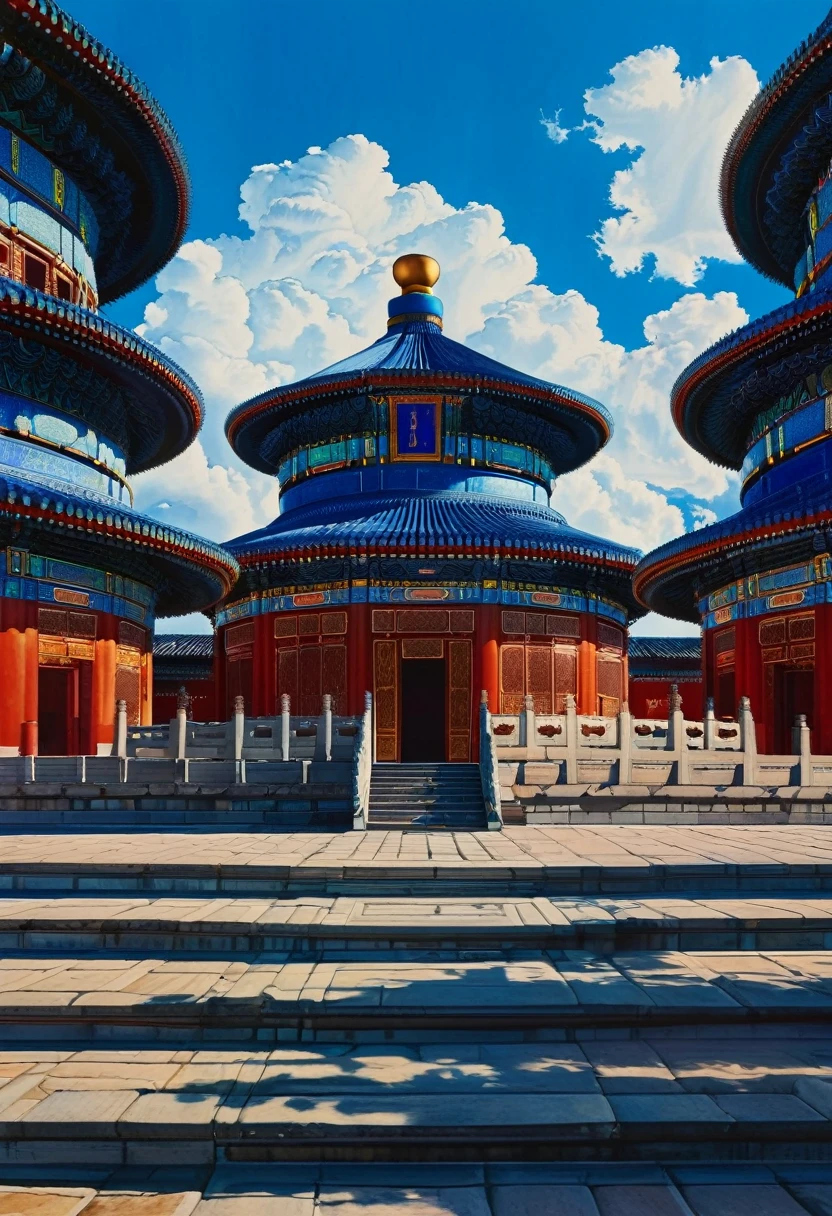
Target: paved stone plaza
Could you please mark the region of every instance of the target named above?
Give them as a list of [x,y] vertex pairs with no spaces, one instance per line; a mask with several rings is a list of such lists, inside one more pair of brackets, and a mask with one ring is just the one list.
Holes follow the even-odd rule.
[[26,834],[0,836],[0,1215],[235,1216],[359,1216],[665,1216],[829,1216],[832,1198],[832,835],[828,826],[753,825],[540,826],[479,833],[242,834],[235,831]]

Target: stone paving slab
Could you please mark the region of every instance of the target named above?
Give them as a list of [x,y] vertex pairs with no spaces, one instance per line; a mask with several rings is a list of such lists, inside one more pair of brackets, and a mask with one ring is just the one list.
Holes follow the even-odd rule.
[[[736,1041],[655,1036],[640,1043],[591,1044],[470,1042],[408,1046],[336,1044],[245,1050],[194,1045],[169,1050],[86,1047],[46,1053],[7,1042],[0,1047],[0,1184],[26,1177],[25,1170],[76,1165],[148,1164],[167,1153],[170,1165],[210,1164],[218,1153],[310,1142],[413,1144],[439,1135],[469,1144],[482,1140],[509,1145],[517,1139],[578,1145],[608,1143],[625,1152],[627,1143],[695,1142],[809,1144],[832,1155],[832,1027],[783,1045],[780,1037],[744,1045],[743,1064],[727,1064],[736,1053]],[[603,1176],[602,1166],[468,1166],[430,1163],[432,1185],[476,1184],[486,1168],[496,1187],[625,1185],[658,1185],[659,1167],[621,1164],[624,1174]],[[316,1184],[349,1185],[346,1167],[297,1165],[295,1175],[275,1164],[260,1182],[304,1178],[314,1192]],[[205,1188],[206,1199],[219,1194],[251,1192],[251,1168],[221,1171]],[[788,1182],[832,1188],[832,1166],[791,1167]],[[352,1175],[358,1185],[390,1186],[411,1167],[388,1165]],[[724,1180],[692,1163],[676,1176],[679,1186],[723,1184]],[[737,1182],[776,1187],[778,1166],[754,1165]],[[173,1190],[195,1196],[173,1170]],[[541,1191],[524,1198],[540,1202],[564,1198]],[[0,1213],[21,1211],[5,1200],[0,1189]],[[668,1082],[662,1093],[649,1088],[656,1076]],[[621,1092],[618,1080],[637,1086],[633,1092]],[[72,1197],[92,1199],[82,1186]]]
[[111,899],[103,896],[15,897],[0,900],[0,948],[6,950],[59,950],[238,951],[343,949],[358,941],[388,949],[401,945],[477,943],[551,945],[609,951],[618,947],[757,950],[791,948],[823,950],[832,946],[832,897],[809,894],[786,896],[763,893],[755,896],[578,896],[410,898],[406,904],[386,897],[299,897],[276,900],[172,897]]
[[826,1216],[832,1191],[830,1166],[657,1166],[648,1164],[578,1165],[357,1164],[349,1162],[340,1164],[254,1164],[210,1167],[124,1167],[92,1173],[79,1185],[60,1184],[52,1166],[30,1167],[36,1181],[0,1183],[0,1214],[21,1216],[204,1216],[747,1216]]
[[191,893],[196,896],[216,893],[273,895],[294,889],[322,895],[342,889],[376,895],[406,892],[432,883],[444,891],[477,883],[508,889],[525,883],[530,891],[597,892],[710,889],[786,890],[790,883],[808,890],[832,887],[832,833],[822,826],[595,826],[510,827],[499,833],[480,833],[383,831],[370,833],[188,833],[182,832],[21,834],[0,836],[0,891],[34,892]]
[[217,958],[194,956],[136,958],[113,953],[70,956],[21,953],[0,958],[0,1020],[20,1035],[78,1033],[83,1026],[97,1034],[129,1033],[129,1024],[140,1024],[162,1038],[196,1028],[205,1035],[219,1029],[242,1036],[282,1036],[359,1027],[414,1032],[422,1021],[429,1025],[497,1027],[508,1017],[518,1026],[582,1027],[698,1023],[713,1025],[765,1020],[824,1019],[832,1015],[832,955],[802,951],[634,951],[605,956],[578,950],[436,950],[432,951],[347,949],[301,959],[281,951]]

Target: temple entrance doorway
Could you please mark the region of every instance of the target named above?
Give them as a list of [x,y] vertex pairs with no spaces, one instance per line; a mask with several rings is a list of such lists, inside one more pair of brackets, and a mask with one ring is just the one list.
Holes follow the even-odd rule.
[[76,668],[41,666],[38,673],[38,751],[40,755],[62,756],[76,754],[78,747],[78,673]]
[[401,666],[401,759],[402,763],[425,762],[440,762],[446,760],[446,681],[445,658],[437,659],[403,659]]
[[774,675],[774,754],[787,755],[792,753],[792,729],[797,715],[805,714],[809,728],[813,723],[814,681],[814,671],[810,668],[792,668],[782,664],[776,664]]

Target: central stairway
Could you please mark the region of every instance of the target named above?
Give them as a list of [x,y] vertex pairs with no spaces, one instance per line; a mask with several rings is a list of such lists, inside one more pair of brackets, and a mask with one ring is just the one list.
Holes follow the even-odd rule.
[[369,829],[468,830],[486,830],[486,818],[479,767],[475,764],[429,763],[407,763],[403,764],[375,764],[372,771],[368,823]]

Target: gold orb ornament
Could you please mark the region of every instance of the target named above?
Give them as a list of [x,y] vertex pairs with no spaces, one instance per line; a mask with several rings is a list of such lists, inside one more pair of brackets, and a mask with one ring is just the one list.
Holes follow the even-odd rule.
[[406,254],[397,258],[393,265],[392,271],[394,279],[402,289],[402,295],[414,292],[430,294],[440,275],[440,267],[437,261],[428,255],[418,254]]

